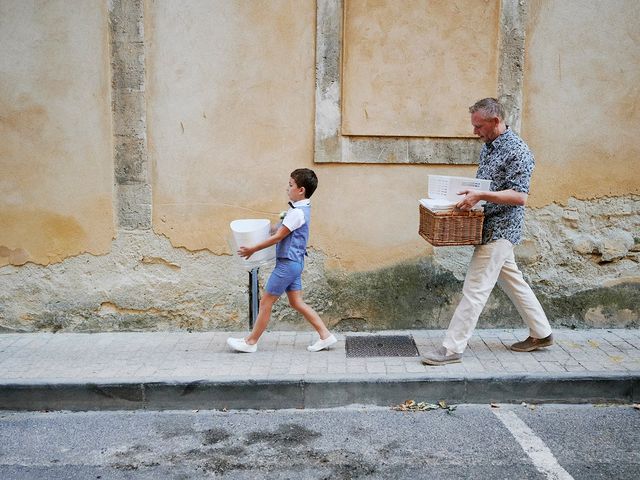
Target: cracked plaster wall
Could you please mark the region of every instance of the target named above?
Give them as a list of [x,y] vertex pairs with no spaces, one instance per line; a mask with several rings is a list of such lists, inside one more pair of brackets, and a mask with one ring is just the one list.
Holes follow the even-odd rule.
[[[228,221],[235,218],[257,216],[274,219],[284,207],[287,172],[303,165],[317,170],[321,184],[313,199],[312,250],[303,279],[307,301],[336,329],[445,328],[460,296],[461,283],[470,253],[470,248],[431,248],[417,236],[417,199],[425,195],[427,174],[473,175],[474,166],[313,164],[314,100],[314,9],[310,2],[283,1],[257,5],[251,2],[194,3],[113,1],[109,13],[97,2],[77,15],[96,15],[106,31],[105,16],[111,15],[113,33],[121,25],[126,31],[112,52],[123,53],[121,69],[133,83],[112,83],[114,146],[100,135],[111,129],[93,126],[86,138],[100,139],[99,166],[68,154],[57,165],[48,151],[32,158],[17,147],[1,158],[3,167],[22,160],[30,176],[47,168],[56,195],[45,196],[38,182],[2,190],[4,234],[17,239],[0,247],[0,328],[7,331],[60,330],[77,331],[175,329],[244,329],[247,323],[247,274],[236,266],[227,246]],[[555,66],[546,60],[550,51],[567,49],[565,40],[553,43],[554,23],[572,20],[574,33],[596,28],[590,16],[576,15],[579,6],[532,1],[533,15],[529,17],[523,129],[536,154],[537,166],[527,219],[527,239],[517,250],[519,263],[555,324],[583,326],[639,326],[638,234],[640,221],[637,139],[629,133],[638,120],[637,108],[622,111],[624,122],[604,144],[596,126],[604,123],[611,105],[629,98],[607,94],[603,107],[589,102],[600,77],[589,77],[577,59],[570,89],[588,122],[549,123],[547,114],[565,119],[575,106],[558,93],[550,96],[545,77]],[[105,178],[110,181],[106,205],[86,208],[94,226],[89,231],[102,239],[102,248],[93,252],[79,233],[66,237],[9,215],[5,204],[18,195],[42,196],[50,204],[72,204],[79,219],[81,209],[73,194],[104,191]],[[502,293],[495,291],[480,322],[484,326],[521,326],[516,313]],[[274,311],[272,328],[308,329],[298,315],[281,302]],[[109,117],[108,94],[90,85],[76,85],[76,95],[93,97],[102,120]],[[33,242],[61,245],[58,256],[26,256],[18,250]],[[593,43],[591,57],[635,60],[632,48],[611,55],[606,40],[601,50]],[[627,41],[637,46],[637,28],[624,22]],[[572,141],[559,151],[558,131],[570,132]],[[16,145],[32,131],[23,126],[13,131]],[[633,91],[635,83],[624,72],[623,91]],[[83,59],[82,50],[65,49],[65,57]],[[99,68],[109,64],[107,52],[96,60]],[[54,37],[49,52],[67,45]],[[78,115],[76,101],[67,99],[67,109]],[[572,79],[564,69],[557,89]],[[122,5],[125,23],[113,23]],[[144,57],[132,46],[144,39]],[[67,137],[53,137],[64,145],[74,145]],[[604,37],[611,33],[606,24],[599,27]],[[108,43],[98,27],[93,35]],[[112,242],[114,217],[119,229]],[[3,72],[16,68],[4,61]],[[269,269],[261,270],[263,285]],[[0,9],[13,4],[0,0]]]
[[[172,246],[168,240],[149,231],[121,233],[114,242],[111,254],[101,256],[83,255],[46,267],[32,264],[4,267],[0,279],[0,331],[59,330],[78,331],[184,329],[192,330],[241,329],[247,326],[247,273],[239,267],[231,256],[216,256],[207,251],[194,252]],[[640,326],[640,274],[640,239],[629,232],[640,232],[640,196],[630,199],[606,199],[590,202],[571,199],[566,207],[555,205],[530,211],[527,220],[527,241],[516,249],[517,258],[527,279],[531,282],[554,325],[571,326]],[[327,257],[320,251],[312,250],[303,278],[307,301],[314,306],[332,328],[343,330],[368,330],[392,328],[445,328],[460,297],[461,285],[471,252],[467,247],[436,248],[433,255],[394,263],[385,267],[364,271],[327,268]],[[503,294],[495,290],[480,321],[482,326],[522,326],[517,313]],[[281,302],[274,310],[272,329],[308,329],[294,311]],[[269,269],[262,269],[261,284],[265,283]]]

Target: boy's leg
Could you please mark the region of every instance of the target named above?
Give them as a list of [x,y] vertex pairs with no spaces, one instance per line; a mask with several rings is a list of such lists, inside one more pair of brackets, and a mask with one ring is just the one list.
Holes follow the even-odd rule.
[[247,337],[240,339],[228,337],[227,342],[231,349],[239,352],[254,353],[257,349],[257,343],[267,327],[269,322],[273,305],[285,290],[287,285],[288,269],[286,264],[276,261],[276,265],[269,279],[265,288],[265,292],[260,302],[260,308],[253,329]]
[[279,295],[275,295],[265,292],[260,302],[259,312],[253,328],[250,334],[245,338],[245,342],[250,345],[256,344],[266,329],[270,320],[270,317],[274,303],[279,299]]
[[302,314],[305,319],[311,324],[318,333],[321,339],[323,340],[331,336],[330,332],[326,327],[324,323],[315,311],[303,301],[301,290],[297,290],[293,291],[287,291],[287,295],[291,306],[297,311]]
[[272,308],[275,303],[295,277],[295,272],[292,273],[290,263],[285,261],[277,260],[275,267],[270,276],[265,287],[265,291],[261,299],[258,314],[251,333],[244,339],[247,344],[251,345],[256,344],[266,329],[270,320]]

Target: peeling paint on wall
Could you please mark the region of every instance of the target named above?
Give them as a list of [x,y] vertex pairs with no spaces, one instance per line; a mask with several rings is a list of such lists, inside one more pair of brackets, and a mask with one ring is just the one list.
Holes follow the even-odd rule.
[[[175,247],[165,238],[150,231],[119,234],[111,252],[102,256],[82,255],[45,267],[32,264],[4,267],[0,276],[0,331],[104,331],[189,329],[194,330],[245,330],[248,325],[248,274],[228,255],[215,255],[208,251],[193,252]],[[516,248],[516,257],[527,280],[535,291],[554,325],[583,327],[640,326],[640,237],[628,238],[627,232],[640,232],[640,196],[630,201],[615,199],[586,202],[573,199],[567,207],[554,205],[540,209],[530,209],[526,225],[526,242]],[[303,277],[304,298],[330,326],[343,330],[365,330],[411,328],[445,328],[461,296],[462,286],[472,247],[439,247],[428,253],[425,242],[414,231],[415,247],[424,253],[411,259],[354,271],[316,247],[311,249]],[[496,287],[480,320],[482,327],[521,327],[522,323],[510,300]],[[270,329],[307,329],[307,323],[282,299],[275,306]],[[260,284],[264,285],[272,268],[260,268]]]
[[107,47],[106,12],[104,6],[95,2],[82,2],[70,9],[66,1],[45,2],[0,2],[0,43],[3,49],[0,64],[0,229],[0,267],[7,264],[22,265],[28,262],[50,264],[84,252],[103,254],[109,251],[114,233],[111,203],[113,172],[110,138],[111,134]]

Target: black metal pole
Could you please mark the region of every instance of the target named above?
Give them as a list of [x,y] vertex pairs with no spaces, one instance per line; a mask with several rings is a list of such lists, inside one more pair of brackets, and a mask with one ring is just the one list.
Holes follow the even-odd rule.
[[249,273],[249,328],[253,329],[254,324],[258,314],[259,308],[259,284],[258,279],[259,267],[254,267]]

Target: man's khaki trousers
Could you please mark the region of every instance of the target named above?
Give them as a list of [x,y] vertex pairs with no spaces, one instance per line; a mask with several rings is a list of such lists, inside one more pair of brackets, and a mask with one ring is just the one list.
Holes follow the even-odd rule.
[[488,244],[476,246],[465,278],[463,290],[463,297],[455,311],[443,343],[444,348],[456,353],[462,353],[465,349],[469,340],[472,335],[480,315],[496,283],[500,286],[514,304],[530,331],[529,335],[535,338],[544,338],[551,334],[551,328],[543,309],[529,285],[525,282],[522,275],[515,262],[512,243],[505,239],[500,239]]

